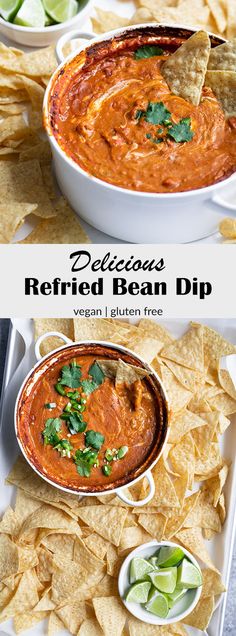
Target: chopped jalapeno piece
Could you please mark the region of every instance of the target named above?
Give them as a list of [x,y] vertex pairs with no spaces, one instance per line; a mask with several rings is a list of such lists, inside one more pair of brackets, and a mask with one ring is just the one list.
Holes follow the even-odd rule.
[[128,452],[128,448],[127,446],[123,446],[119,448],[117,454],[118,459],[122,459],[126,454]]
[[63,396],[66,395],[66,394],[65,390],[62,385],[58,382],[55,386],[55,390],[61,395]]
[[102,468],[102,470],[105,476],[109,476],[111,474],[112,470],[112,469],[111,465],[104,465]]

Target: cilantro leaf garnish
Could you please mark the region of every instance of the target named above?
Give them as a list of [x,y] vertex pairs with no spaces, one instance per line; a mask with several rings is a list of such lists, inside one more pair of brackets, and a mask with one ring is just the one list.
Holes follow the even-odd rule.
[[56,434],[60,431],[61,427],[61,420],[58,418],[48,418],[45,423],[45,427],[42,433],[44,440],[45,445],[49,445],[49,444],[53,446],[59,442],[60,440],[59,436]]
[[82,374],[81,370],[81,366],[76,364],[77,363],[73,362],[68,365],[63,366],[62,369],[61,374],[61,378],[59,381],[60,385],[64,385],[71,388],[76,388],[81,385],[80,384],[81,374]]
[[92,380],[86,379],[84,380],[82,380],[81,384],[83,388],[83,391],[88,395],[92,393],[92,392],[98,388],[98,384]]
[[171,114],[169,110],[165,106],[163,102],[149,102],[148,106],[146,111],[142,111],[138,110],[135,115],[135,118],[139,120],[143,117],[146,122],[156,125],[165,123],[170,121]]
[[85,477],[89,477],[91,473],[91,470],[92,466],[97,466],[99,465],[98,460],[98,453],[94,451],[91,451],[91,449],[86,449],[82,450],[78,449],[75,453],[74,460],[76,464],[77,470],[80,476]]
[[105,376],[99,365],[95,362],[90,366],[89,371],[89,375],[90,375],[92,379],[86,379],[81,381],[81,384],[85,393],[89,395],[90,394],[95,390],[103,383]]
[[176,143],[182,142],[191,141],[194,135],[194,133],[191,128],[191,119],[187,117],[188,118],[182,118],[179,122],[178,124],[174,124],[170,127],[168,129],[168,137],[170,137],[174,139]]
[[146,134],[146,138],[153,142],[153,143],[158,144],[162,142],[163,142],[163,138],[159,137],[154,137],[150,134],[148,134],[150,133]]
[[69,430],[72,435],[83,432],[86,430],[87,423],[83,420],[82,414],[76,412],[74,413],[68,414],[68,416],[66,419],[67,425]]
[[135,51],[134,56],[136,60],[140,59],[149,58],[155,56],[159,56],[163,54],[163,49],[157,46],[150,45],[146,45],[141,47],[140,47]]
[[58,450],[62,457],[66,457],[70,458],[71,456],[71,452],[73,449],[73,445],[66,439],[60,439],[60,440],[57,445],[54,446],[55,449]]
[[104,442],[105,438],[101,433],[92,430],[88,430],[85,435],[85,442],[86,446],[90,446],[95,449],[99,451],[101,447]]
[[90,366],[89,370],[89,374],[92,378],[94,382],[98,385],[102,384],[104,380],[105,376],[99,365],[95,362]]

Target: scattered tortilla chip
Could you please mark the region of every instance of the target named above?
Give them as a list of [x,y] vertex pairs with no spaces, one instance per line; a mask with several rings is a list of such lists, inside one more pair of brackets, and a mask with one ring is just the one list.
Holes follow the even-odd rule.
[[236,389],[234,384],[229,373],[226,369],[223,369],[219,368],[219,373],[218,371],[220,385],[221,385],[224,390],[232,399],[236,401]]
[[167,521],[164,534],[164,538],[167,540],[171,540],[173,536],[182,529],[185,525],[185,521],[188,516],[195,508],[197,504],[199,496],[199,491],[185,498],[181,511],[177,510],[177,514],[175,515],[173,514]]
[[217,571],[208,553],[203,539],[202,532],[200,528],[193,528],[189,529],[183,529],[176,534],[175,537],[183,546],[191,552],[211,569]]
[[105,506],[90,506],[87,508],[81,508],[78,513],[78,517],[104,538],[118,546],[119,544],[122,532],[127,514],[127,510],[120,507],[115,508],[104,505]]
[[226,0],[227,21],[227,25],[226,34],[227,38],[230,39],[236,36],[236,31],[235,12],[235,8],[234,3],[230,0]]
[[105,11],[97,7],[96,8],[96,17],[91,17],[91,20],[94,32],[98,34],[110,31],[129,24],[129,20],[114,13],[110,11]]
[[37,204],[22,203],[10,202],[6,201],[6,204],[0,204],[0,243],[9,243],[13,238],[16,232],[22,224],[25,218],[32,213],[36,213],[35,212],[37,208]]
[[89,549],[92,552],[98,557],[103,560],[105,556],[106,555],[109,543],[100,536],[95,532],[94,532],[84,539],[85,544]]
[[[74,328],[72,319],[56,319],[58,318],[47,319],[36,318],[34,321],[34,335],[36,340],[43,334],[47,332],[53,331],[57,331],[63,334],[69,338],[73,341],[74,339]],[[45,339],[41,345],[41,352],[43,356],[64,344],[63,341],[56,337],[52,337]]]
[[50,611],[52,611],[55,607],[55,602],[54,604],[50,597],[50,588],[46,589],[41,598],[35,607],[34,606],[33,612]]
[[223,33],[225,31],[227,23],[225,7],[221,1],[222,0],[206,0],[207,3],[216,23],[217,27],[219,33]]
[[[168,367],[159,359],[159,375],[160,375],[166,390],[170,410],[174,413],[180,411],[186,407],[190,401],[192,397],[192,393],[188,390],[184,388],[182,384],[176,379],[176,377]],[[154,369],[156,366],[154,364]]]
[[170,420],[170,429],[168,439],[169,444],[177,444],[186,434],[192,430],[207,425],[203,418],[187,409],[181,412],[174,414]]
[[225,485],[228,474],[229,469],[227,464],[225,463],[220,470],[218,474],[214,477],[206,481],[204,486],[208,493],[208,497],[210,493],[212,497],[212,502],[215,507],[216,507],[219,501],[224,485]]
[[73,635],[77,636],[79,628],[83,622],[86,618],[86,608],[85,603],[75,600],[74,601],[63,606],[63,607],[56,610],[56,614],[63,623],[66,629]]
[[205,598],[210,596],[212,595],[216,596],[226,591],[226,589],[221,579],[221,575],[217,572],[207,568],[206,568],[202,570],[203,584],[202,589],[201,598]]
[[48,636],[52,636],[63,629],[64,629],[64,625],[60,618],[56,615],[56,613],[52,611],[49,616],[48,629],[47,634]]
[[184,619],[184,623],[193,627],[196,627],[201,630],[205,630],[208,626],[214,610],[215,606],[214,600],[214,596],[212,595],[206,598],[201,598],[192,613],[191,613]]
[[174,361],[178,364],[202,373],[204,370],[203,343],[203,328],[201,325],[197,326],[193,325],[183,336],[183,337],[166,347],[161,352],[161,357]]
[[224,238],[229,238],[236,239],[236,219],[231,218],[229,217],[225,217],[219,224],[219,230],[221,234]]
[[74,328],[75,342],[82,340],[96,340],[113,341],[118,343],[116,344],[122,344],[126,341],[127,331],[126,326],[116,325],[105,320],[100,318],[90,318],[89,320],[85,318],[75,318],[74,321]]
[[19,560],[18,551],[16,544],[12,542],[10,538],[6,534],[1,534],[0,537],[0,581],[5,577],[12,575],[17,573],[19,564]]
[[236,37],[230,41],[224,43],[216,47],[212,48],[210,53],[208,66],[208,70],[217,70],[236,71]]
[[[176,508],[180,508],[179,500],[176,493],[174,485],[165,467],[162,457],[156,465],[153,470],[153,475],[155,483],[155,492],[154,496],[150,502],[145,506],[148,514],[148,507],[159,506],[164,506]],[[140,498],[141,499],[145,497],[147,493],[144,485],[141,493]]]
[[16,614],[24,612],[28,610],[32,610],[38,601],[39,600],[38,593],[37,589],[35,585],[35,580],[30,570],[24,573],[23,573],[18,586],[15,593],[5,608],[1,610],[0,617],[0,623]]
[[38,204],[33,213],[42,218],[49,218],[55,216],[55,212],[48,197],[48,196],[43,187],[42,175],[39,163],[37,160],[21,163],[4,162],[0,162],[0,186],[2,199],[4,199],[10,204]]
[[146,362],[151,363],[152,361],[162,348],[164,343],[154,338],[150,338],[146,337],[140,339],[140,333],[129,340],[127,347],[144,359]]
[[165,516],[161,514],[156,513],[155,515],[151,514],[147,514],[139,514],[138,519],[139,524],[153,537],[158,541],[162,540],[165,534],[165,531],[167,520]]
[[32,628],[33,627],[38,623],[42,621],[48,616],[48,612],[44,611],[46,612],[28,612],[17,614],[14,617],[14,627],[16,634],[20,633]]
[[21,521],[16,512],[9,506],[6,510],[0,522],[0,533],[1,533],[12,535],[17,535],[19,531],[21,523]]
[[86,619],[82,624],[80,628],[77,636],[101,636],[104,634],[103,633],[99,625],[99,624],[95,618],[90,618],[92,619]]
[[72,210],[63,197],[62,196],[54,208],[55,211],[54,218],[46,221],[41,221],[31,233],[23,240],[18,243],[24,244],[31,244],[35,243],[40,244],[45,244],[52,243],[61,244],[90,243],[89,239],[82,227],[75,212]]
[[20,537],[26,534],[32,529],[37,528],[41,528],[52,529],[54,532],[62,530],[70,534],[81,535],[81,530],[77,522],[73,520],[67,515],[62,511],[51,506],[46,504],[44,504],[30,515],[24,522],[21,529],[20,533]]
[[236,72],[230,71],[218,70],[216,71],[207,71],[206,78],[206,86],[210,87],[215,95],[221,106],[224,112],[226,118],[228,118],[236,116]]
[[147,369],[137,367],[133,365],[127,364],[120,359],[119,359],[117,367],[116,378],[115,383],[117,385],[125,383],[125,384],[130,385],[134,384],[138,380],[139,380],[151,374],[149,372]]
[[104,633],[104,636],[121,636],[127,617],[127,613],[121,600],[116,597],[101,597],[93,599],[93,604],[96,616],[99,623]]
[[131,527],[124,527],[122,533],[119,546],[118,553],[119,555],[142,544],[151,540],[153,538],[146,532],[141,528],[137,526],[136,527],[132,525]]
[[208,35],[205,31],[200,31],[194,34],[175,51],[162,66],[162,73],[172,93],[179,96],[197,106],[200,102],[201,94],[204,83],[209,58],[210,48],[210,40]]
[[209,501],[208,493],[204,490],[199,493],[197,502],[195,506],[189,513],[184,522],[184,528],[190,528],[197,527],[214,530],[214,532],[221,533],[221,523],[219,515],[217,511],[214,507]]
[[146,333],[144,334],[149,337],[151,336],[152,337],[163,343],[163,345],[167,345],[174,340],[174,339],[165,327],[161,327],[163,326],[151,320],[144,318],[139,321],[138,330],[143,330],[141,331]]

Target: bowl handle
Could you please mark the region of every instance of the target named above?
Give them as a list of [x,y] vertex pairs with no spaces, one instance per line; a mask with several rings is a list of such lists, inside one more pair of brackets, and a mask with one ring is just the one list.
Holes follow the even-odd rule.
[[133,501],[127,497],[126,496],[122,490],[118,490],[116,494],[124,503],[130,505],[134,507],[141,507],[147,504],[153,497],[155,493],[155,483],[151,472],[150,470],[144,475],[147,479],[149,484],[149,492],[147,496],[143,499],[138,501]]
[[55,50],[57,60],[59,64],[63,62],[67,56],[64,55],[63,50],[64,46],[69,42],[74,39],[80,39],[89,40],[94,39],[95,35],[88,32],[85,32],[77,30],[73,30],[68,32],[61,36],[57,42]]
[[50,331],[43,334],[36,340],[35,345],[35,355],[38,362],[42,357],[43,357],[40,352],[40,347],[43,341],[46,339],[50,337],[55,337],[59,338],[66,344],[71,344],[72,342],[73,341],[63,334],[63,333],[55,331]]
[[228,202],[223,197],[218,195],[214,195],[212,198],[212,202],[217,205],[224,208],[227,210],[236,212],[236,204]]

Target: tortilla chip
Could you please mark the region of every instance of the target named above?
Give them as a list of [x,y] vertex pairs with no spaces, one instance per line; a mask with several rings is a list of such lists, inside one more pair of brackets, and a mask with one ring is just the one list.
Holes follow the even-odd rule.
[[0,533],[2,533],[12,535],[16,535],[18,534],[21,523],[21,521],[18,516],[16,512],[9,506],[6,510],[0,522]]
[[92,27],[93,25],[93,31],[98,34],[110,31],[129,24],[129,20],[110,11],[105,11],[97,7],[96,8],[96,17],[91,17]]
[[36,213],[37,204],[22,203],[10,202],[6,201],[6,204],[0,204],[0,243],[7,243],[11,242],[16,232],[20,227],[24,221],[25,217],[26,217],[32,213]]
[[184,522],[184,528],[194,528],[198,527],[213,530],[214,532],[221,533],[221,523],[219,515],[217,511],[211,503],[210,503],[208,494],[205,489],[199,493],[198,499],[194,508],[189,513]]
[[99,623],[104,633],[104,636],[121,636],[127,617],[127,613],[120,599],[113,596],[108,598],[104,597],[97,598],[93,599],[93,604],[96,616]]
[[90,506],[87,508],[81,508],[78,513],[79,518],[81,519],[101,536],[118,546],[119,545],[122,532],[127,514],[127,511],[121,507],[114,508],[106,505],[102,506]]
[[236,38],[233,39],[211,49],[208,66],[208,70],[217,70],[236,71]]
[[18,551],[16,544],[12,542],[8,536],[4,534],[0,534],[0,581],[5,577],[10,576],[18,571],[19,564],[19,560]]
[[192,528],[190,529],[183,529],[177,533],[176,532],[175,538],[187,549],[191,552],[211,569],[217,571],[208,553],[203,539],[202,532],[201,528]]
[[204,369],[203,346],[203,328],[200,324],[198,327],[193,326],[178,340],[163,349],[160,355],[162,358],[166,358],[186,367],[203,373]]
[[97,585],[102,578],[104,574],[102,570],[90,572],[77,561],[71,560],[64,555],[60,554],[55,554],[53,560],[52,589],[52,593],[51,597],[57,606],[66,604],[67,602],[70,603],[72,599],[76,598],[77,601],[82,601],[91,598],[91,587]]
[[206,0],[207,3],[216,23],[217,27],[219,33],[224,33],[227,24],[225,6],[224,6],[222,1],[220,0]]
[[[148,514],[148,508],[156,506],[165,506],[169,507],[180,508],[180,504],[175,489],[174,485],[166,469],[162,458],[160,458],[154,468],[152,472],[155,483],[155,492],[154,496],[150,502],[146,506],[146,511]],[[140,497],[141,500],[147,494],[146,490],[146,486],[144,484]]]
[[221,234],[224,238],[229,238],[236,239],[236,219],[231,218],[229,217],[225,217],[219,224],[219,230]]
[[[233,344],[229,342],[220,334],[210,327],[204,324],[203,329],[204,357],[205,367],[212,369],[218,369],[219,359],[223,356],[229,355],[236,352],[236,348]],[[200,326],[199,323],[192,323],[193,325]]]
[[[63,334],[69,338],[73,341],[74,339],[74,331],[73,320],[68,318],[55,318],[47,319],[36,318],[34,321],[34,336],[36,341],[41,335],[47,332],[53,331],[57,331]],[[41,345],[40,349],[43,356],[46,355],[55,349],[63,345],[63,341],[56,337],[52,337],[45,339]]]
[[188,433],[181,439],[179,443],[172,448],[169,454],[170,459],[173,467],[177,474],[184,474],[188,471],[189,481],[188,486],[191,490],[193,484],[193,480],[195,468],[195,448],[193,440],[191,433]]
[[178,48],[176,52],[172,54],[162,66],[162,73],[172,93],[179,96],[197,106],[200,102],[201,94],[204,83],[209,58],[210,48],[210,40],[207,32],[201,31],[194,34]]
[[230,71],[218,70],[216,71],[207,71],[206,78],[206,86],[210,87],[215,95],[221,106],[224,112],[226,118],[228,118],[236,116],[236,72]]
[[47,635],[50,636],[54,636],[54,634],[64,629],[64,625],[60,618],[58,617],[54,611],[52,611],[49,616],[48,627]]
[[52,553],[48,550],[44,548],[41,548],[37,550],[39,562],[36,571],[39,580],[43,585],[44,586],[50,582],[51,582],[51,579],[53,571],[53,557]]
[[88,549],[101,559],[104,559],[105,555],[106,555],[109,543],[100,536],[95,532],[94,532],[84,539],[84,542]]
[[200,598],[199,602],[193,611],[184,619],[184,623],[193,627],[195,627],[201,630],[205,630],[208,626],[210,622],[215,606],[214,600],[214,596],[212,595],[206,598]]
[[146,362],[151,363],[152,361],[162,348],[163,347],[163,343],[155,338],[149,337],[140,338],[140,334],[130,339],[127,345],[129,349],[130,349],[144,359]]
[[175,444],[179,443],[182,438],[189,432],[194,429],[201,427],[206,426],[206,422],[205,422],[203,417],[196,414],[187,409],[183,411],[173,415],[170,420],[170,429],[168,439],[169,444]]
[[214,507],[216,507],[219,501],[222,491],[223,488],[226,482],[229,470],[228,465],[225,463],[219,471],[216,476],[210,479],[205,482],[204,486],[207,490],[208,496],[211,495]]
[[86,608],[85,603],[75,600],[74,601],[63,606],[63,607],[56,610],[56,614],[63,623],[66,629],[72,634],[76,636],[81,625],[86,618]]
[[190,401],[192,397],[192,393],[188,390],[183,387],[176,378],[170,369],[159,359],[160,367],[159,375],[160,374],[167,393],[167,397],[169,404],[169,409],[174,413],[181,411],[186,407]]
[[227,416],[235,413],[236,411],[236,400],[234,399],[229,395],[223,391],[221,392],[220,392],[216,395],[210,398],[208,398],[208,402],[211,408],[221,412],[223,415]]
[[229,373],[226,369],[223,369],[219,368],[219,373],[218,371],[220,385],[221,385],[225,392],[234,400],[236,400],[236,389],[234,384]]
[[151,514],[144,514],[140,513],[138,517],[138,521],[141,526],[154,538],[158,541],[162,540],[165,533],[165,529],[167,521],[166,517],[164,515],[156,513],[155,515]]
[[227,26],[226,35],[229,40],[235,36],[236,36],[236,29],[235,12],[235,8],[234,3],[230,0],[226,0],[227,20]]
[[54,214],[55,218],[45,221],[46,220],[41,221],[31,233],[23,240],[18,243],[23,244],[31,244],[35,243],[40,244],[46,244],[50,243],[63,244],[90,243],[90,240],[80,224],[78,217],[63,197],[61,197],[54,208]]
[[119,359],[117,367],[115,383],[117,387],[117,385],[125,383],[126,385],[130,385],[134,384],[138,380],[140,380],[149,375],[151,373],[146,369],[134,366],[126,363]]
[[167,522],[165,529],[164,538],[167,540],[171,540],[174,535],[181,530],[184,525],[185,527],[185,520],[188,516],[195,508],[197,504],[199,496],[199,491],[189,496],[184,499],[183,505],[181,511],[177,510],[175,515],[173,510],[173,516],[170,516]]
[[34,214],[42,218],[49,218],[55,216],[55,212],[48,197],[43,186],[42,175],[39,163],[36,159],[22,164],[9,162],[0,162],[0,186],[2,199],[7,201],[9,205],[18,204],[30,204],[37,205],[34,211]]
[[138,330],[142,330],[142,332],[145,332],[146,337],[152,337],[163,343],[163,345],[168,345],[171,341],[172,343],[174,339],[167,329],[155,321],[144,318],[142,319],[141,319],[138,325]]
[[136,527],[132,525],[131,527],[124,527],[122,533],[119,546],[118,555],[122,554],[128,550],[133,549],[133,548],[151,540],[152,539],[151,535],[146,532],[141,528],[137,526]]
[[48,612],[44,611],[46,612],[27,612],[18,614],[14,616],[14,629],[16,633],[17,634],[25,631],[32,628],[33,627],[38,623],[42,621],[48,616]]
[[54,45],[42,49],[38,49],[35,51],[28,53],[24,53],[20,56],[17,57],[14,61],[14,66],[11,59],[7,60],[0,57],[0,69],[6,72],[11,73],[29,76],[30,77],[39,77],[43,75],[46,76],[51,76],[56,69],[57,63],[54,51]]
[[73,520],[67,515],[62,511],[51,506],[46,504],[44,504],[35,511],[28,517],[27,517],[22,526],[20,533],[20,538],[25,535],[31,530],[37,528],[45,528],[48,530],[52,529],[55,532],[63,531],[69,534],[81,535],[81,530],[77,522]]
[[207,568],[202,570],[203,585],[202,588],[201,598],[205,598],[210,596],[212,595],[217,596],[222,593],[226,591],[226,589],[221,579],[221,575],[217,572]]
[[34,606],[33,612],[50,611],[52,611],[55,607],[55,602],[54,604],[50,597],[51,596],[50,592],[50,588],[46,588],[41,598],[35,607]]
[[165,359],[165,363],[168,367],[173,373],[176,377],[179,382],[187,389],[195,393],[201,388],[204,384],[205,379],[202,373],[199,372],[192,369],[189,369],[171,360]]
[[105,320],[100,318],[90,318],[89,320],[85,318],[75,318],[74,321],[74,326],[75,342],[82,340],[97,340],[112,341],[118,344],[122,344],[126,341],[127,331],[126,326],[116,325]]
[[103,632],[100,627],[99,624],[95,618],[91,618],[85,620],[80,627],[79,631],[77,636],[102,636]]
[[99,571],[104,571],[104,561],[100,558],[95,556],[93,552],[92,554],[81,538],[77,537],[75,541],[73,560],[79,562],[79,564],[89,572],[93,573],[94,570]]
[[0,623],[15,615],[33,609],[39,599],[34,577],[30,570],[24,573],[23,573],[18,586],[13,596],[10,601],[0,614]]

